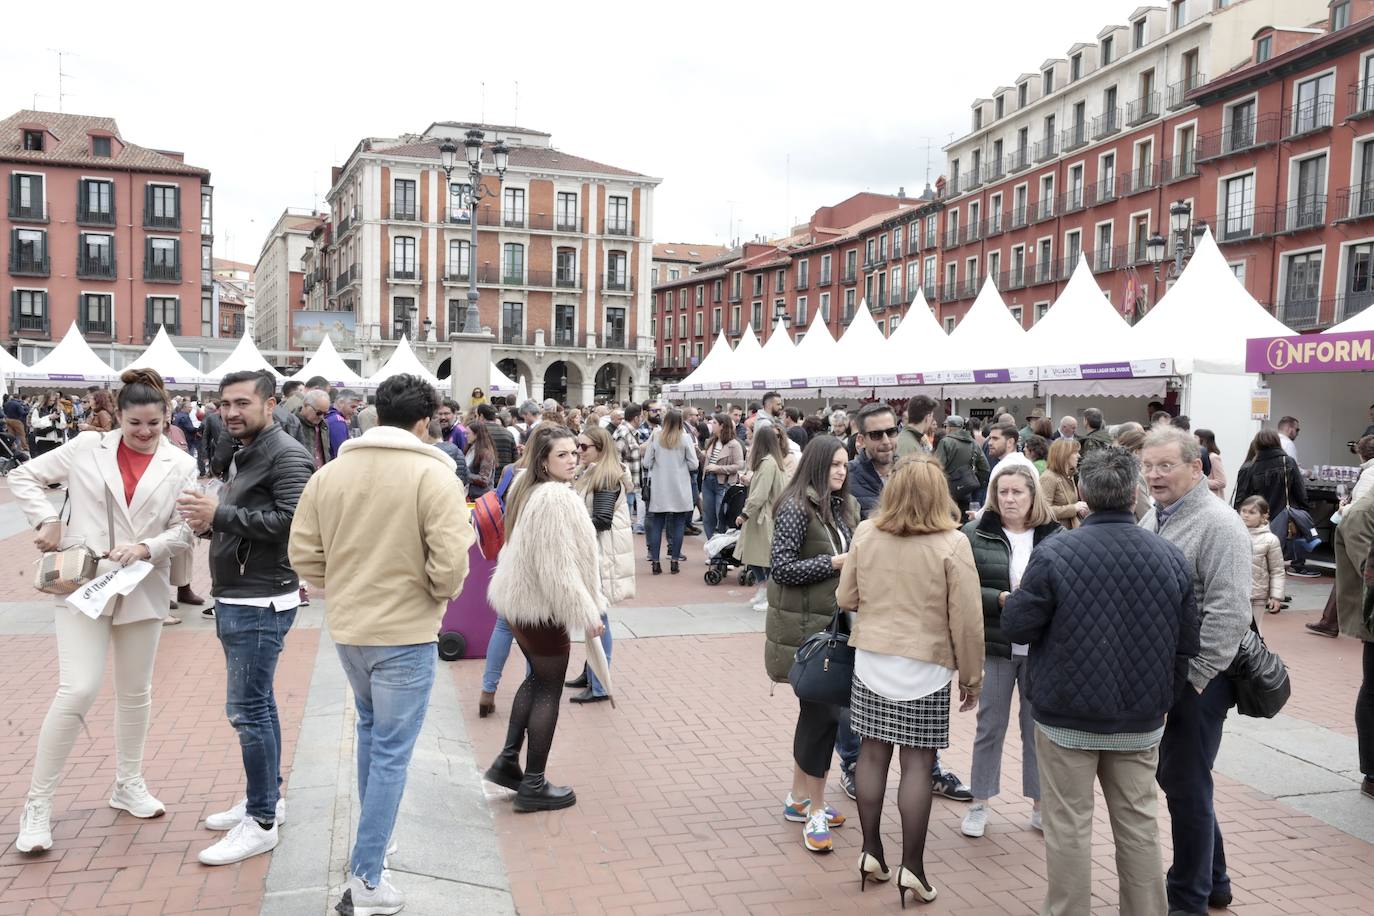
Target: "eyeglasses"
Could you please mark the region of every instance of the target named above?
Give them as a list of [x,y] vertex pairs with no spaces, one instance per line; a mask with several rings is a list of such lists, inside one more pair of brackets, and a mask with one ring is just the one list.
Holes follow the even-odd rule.
[[584,452],[588,450],[596,450],[596,445],[589,443],[579,443],[575,445],[579,452]]
[[1166,463],[1155,465],[1146,463],[1141,465],[1142,471],[1145,475],[1157,474],[1167,476],[1183,465],[1175,463]]
[[897,426],[885,429],[865,432],[865,436],[873,441],[879,441],[885,437],[895,439],[900,435],[900,430]]

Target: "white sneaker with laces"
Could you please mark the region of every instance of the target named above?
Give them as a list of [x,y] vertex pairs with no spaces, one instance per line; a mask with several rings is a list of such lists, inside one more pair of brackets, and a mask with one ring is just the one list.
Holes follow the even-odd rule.
[[974,838],[984,837],[988,818],[988,811],[986,803],[980,802],[975,802],[971,806],[961,824],[961,833],[966,836]]
[[52,804],[50,799],[28,799],[22,812],[20,831],[16,843],[16,849],[22,853],[40,852],[51,849],[53,844],[51,829],[51,814]]
[[[230,809],[207,816],[205,820],[206,828],[218,831],[229,831],[247,816],[246,807],[246,798],[243,798]],[[275,824],[279,826],[284,825],[286,818],[286,806],[284,797],[279,797],[275,811]]]
[[341,914],[350,913],[354,916],[392,916],[404,909],[405,901],[403,894],[391,884],[388,876],[384,874],[376,888],[368,888],[360,876],[350,875],[344,894],[344,899],[334,908]]
[[1044,833],[1041,809],[1033,809],[1029,822],[1030,828]]
[[136,817],[147,819],[164,815],[166,810],[163,804],[149,793],[144,781],[140,776],[121,783],[117,782],[109,802],[110,807],[128,812]]
[[276,823],[269,830],[265,830],[256,822],[249,818],[244,818],[221,840],[199,853],[199,862],[208,865],[223,865],[235,863],[272,850],[279,844],[279,832]]

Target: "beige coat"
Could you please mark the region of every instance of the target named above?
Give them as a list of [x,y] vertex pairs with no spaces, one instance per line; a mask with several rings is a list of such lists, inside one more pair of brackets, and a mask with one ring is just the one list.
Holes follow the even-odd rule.
[[1041,474],[1042,491],[1054,519],[1067,529],[1077,528],[1080,521],[1076,504],[1079,500],[1076,488],[1072,481],[1049,469]]
[[980,580],[968,539],[958,530],[903,537],[880,531],[871,520],[861,523],[852,540],[835,595],[839,608],[857,611],[850,643],[854,648],[931,662],[958,671],[959,686],[973,695],[981,692],[985,647]]
[[1284,596],[1286,576],[1281,544],[1276,536],[1265,525],[1258,528],[1250,528],[1252,554],[1251,601],[1262,601],[1272,598],[1281,600]]
[[515,527],[502,548],[488,592],[488,600],[495,611],[512,624],[530,626],[552,623],[563,626],[575,638],[589,626],[599,625],[605,601],[601,591],[597,537],[585,502],[570,486],[554,482],[536,483],[525,498]]
[[460,593],[469,568],[469,549],[475,540],[464,488],[456,477],[453,460],[405,430],[379,425],[341,446],[338,457],[316,472],[305,487],[293,517],[288,550],[291,564],[301,578],[328,591],[327,622],[335,642],[347,645],[393,646],[434,643],[449,600]]
[[771,549],[773,537],[774,510],[778,498],[785,487],[787,476],[771,455],[765,455],[750,481],[748,498],[743,512],[745,523],[741,531],[738,556],[743,563],[766,568],[771,566]]
[[[130,594],[107,604],[106,611],[116,625],[167,617],[170,599],[169,567],[174,555],[192,550],[196,538],[177,512],[176,498],[196,483],[196,461],[163,438],[136,489],[131,504],[126,504],[117,454],[122,433],[117,430],[105,433],[90,431],[12,471],[7,480],[29,523],[36,528],[59,511],[48,500],[46,486],[64,482],[70,502],[71,518],[63,533],[63,544],[80,543],[103,555],[113,546],[136,543],[147,546],[154,569]],[[113,502],[114,538],[111,544],[107,504]],[[116,568],[110,561],[100,561],[101,574]]]
[[[598,553],[598,569],[600,584],[604,599],[610,605],[635,597],[636,591],[635,568],[635,548],[632,524],[625,495],[632,487],[627,473],[617,497],[610,530],[596,532]],[[589,514],[592,508],[593,494],[590,490],[582,495]]]

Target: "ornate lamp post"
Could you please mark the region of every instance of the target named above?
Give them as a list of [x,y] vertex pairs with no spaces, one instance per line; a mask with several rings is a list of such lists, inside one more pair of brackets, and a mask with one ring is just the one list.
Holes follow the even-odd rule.
[[1201,221],[1194,223],[1191,218],[1191,206],[1183,200],[1177,200],[1170,208],[1170,231],[1174,245],[1174,259],[1165,266],[1166,239],[1157,232],[1149,238],[1146,244],[1148,260],[1153,264],[1155,278],[1174,279],[1181,275],[1188,261],[1195,251],[1195,246],[1207,229],[1206,223]]
[[[477,206],[479,201],[497,194],[508,166],[509,148],[499,139],[492,148],[494,167],[498,182],[496,192],[482,187],[482,151],[484,132],[475,128],[467,131],[463,144],[468,170],[469,189],[466,196],[469,209],[469,221],[471,230],[467,303],[462,334],[475,335],[481,333],[476,274],[478,243]],[[451,184],[453,172],[458,165],[458,145],[451,139],[446,139],[440,144],[441,164]]]

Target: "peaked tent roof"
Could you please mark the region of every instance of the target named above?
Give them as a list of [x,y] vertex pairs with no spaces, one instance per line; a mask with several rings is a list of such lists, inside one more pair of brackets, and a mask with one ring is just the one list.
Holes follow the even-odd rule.
[[731,360],[725,365],[725,370],[718,379],[719,383],[731,385],[732,389],[737,389],[750,387],[755,366],[762,352],[762,348],[752,327],[752,323],[748,323],[745,327],[739,343],[735,347]]
[[519,387],[516,382],[512,380],[499,370],[496,365],[492,362],[487,394],[507,394],[516,392]]
[[1370,305],[1348,319],[1328,329],[1326,333],[1339,333],[1369,331],[1374,331],[1374,305]]
[[907,312],[892,335],[888,338],[877,365],[878,371],[884,374],[897,374],[916,373],[948,344],[948,334],[940,324],[925,299],[923,289],[918,286],[915,296]]
[[715,383],[721,372],[734,357],[724,330],[722,329],[708,352],[696,369],[674,387],[676,391],[681,392],[692,390],[701,390],[697,387]]
[[763,381],[771,387],[779,387],[788,385],[793,365],[793,357],[796,349],[785,323],[780,318],[776,323],[770,336],[762,349],[760,356],[751,372],[755,381]]
[[810,325],[802,340],[797,343],[793,358],[795,370],[793,378],[807,380],[807,387],[818,387],[824,382],[835,385],[835,376],[825,374],[833,371],[837,346],[821,310],[817,309]]
[[418,376],[438,388],[441,382],[416,357],[406,337],[402,335],[391,355],[379,371],[364,381],[368,387],[375,387],[387,379],[399,374],[410,374]]
[[330,381],[332,386],[363,386],[363,380],[346,365],[338,355],[327,332],[319,347],[300,370],[291,378],[304,382],[315,376],[322,376]]
[[1107,300],[1092,273],[1085,253],[1081,254],[1072,276],[1057,300],[1025,335],[1023,344],[1041,366],[1054,366],[1098,362],[1107,359],[1133,359],[1138,343],[1131,333],[1131,327]]
[[27,370],[23,363],[17,358],[1,347],[0,348],[0,376],[13,376]]
[[159,325],[155,338],[144,352],[129,364],[126,368],[149,368],[158,372],[170,386],[185,388],[199,385],[206,380],[202,372],[182,357],[166,333],[165,326]]
[[93,352],[84,339],[74,321],[66,334],[56,347],[32,366],[14,373],[17,379],[47,381],[99,381],[108,382],[116,379],[119,375]]
[[1291,336],[1294,332],[1259,305],[1235,276],[1216,244],[1209,228],[1200,240],[1188,265],[1176,283],[1132,329],[1137,351],[1160,357],[1173,357],[1177,372],[1186,374],[1196,371],[1244,374],[1247,338]]
[[844,333],[836,344],[836,354],[833,364],[836,375],[848,377],[871,376],[882,359],[886,349],[887,341],[873,319],[866,300],[861,300],[858,309]]
[[1024,346],[1026,331],[1012,316],[989,276],[985,281],[973,305],[948,337],[948,346],[933,354],[927,371],[972,370],[1024,366],[1033,359]]
[[241,337],[234,349],[221,364],[205,374],[206,379],[213,382],[232,372],[268,370],[279,381],[286,378],[271,366],[260,353],[251,337],[246,335]]

